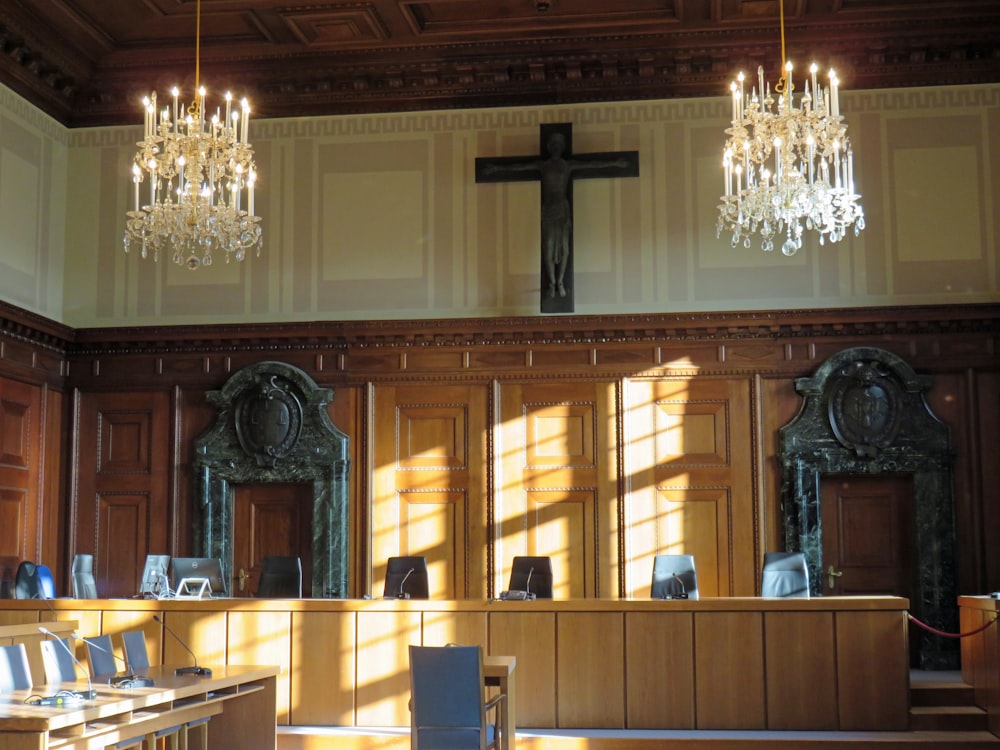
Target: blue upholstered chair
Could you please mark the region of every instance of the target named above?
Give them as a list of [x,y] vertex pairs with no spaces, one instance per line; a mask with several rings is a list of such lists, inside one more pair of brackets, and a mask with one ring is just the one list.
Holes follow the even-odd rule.
[[112,676],[118,671],[110,635],[104,635],[83,638],[87,648],[91,677]]
[[[499,747],[500,731],[499,704],[507,699],[504,693],[496,694],[488,701],[484,701],[484,688],[482,650],[479,646],[455,646],[433,647],[409,646],[411,695],[411,750],[482,750]],[[494,714],[493,723],[487,723],[487,715],[492,710]]]
[[684,598],[695,600],[699,599],[699,594],[694,556],[689,554],[667,554],[655,556],[654,561],[650,594],[651,598]]
[[761,597],[794,597],[809,598],[809,577],[808,568],[804,554],[800,552],[767,552],[764,556],[762,570]]
[[71,640],[67,638],[60,641],[54,640],[43,640],[40,645],[46,682],[51,683],[75,681],[79,678],[74,661],[71,656],[72,646]]

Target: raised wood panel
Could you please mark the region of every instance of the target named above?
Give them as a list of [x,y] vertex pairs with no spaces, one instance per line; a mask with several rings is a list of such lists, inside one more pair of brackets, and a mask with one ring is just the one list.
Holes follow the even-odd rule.
[[625,553],[627,557],[626,591],[629,596],[648,596],[653,557],[658,554],[694,554],[701,596],[750,595],[756,588],[755,547],[756,543],[753,456],[749,381],[742,379],[687,378],[625,381],[625,436],[623,448],[627,463]]
[[518,612],[495,612],[491,617],[489,654],[516,656],[517,703],[516,708],[519,725],[528,727],[549,728],[557,726],[556,637],[556,615],[552,612],[530,612],[530,603],[526,605],[516,605]]
[[[147,610],[112,610],[104,612],[101,621],[101,633],[111,635],[113,644],[117,648],[123,648],[121,634],[128,631],[142,630],[146,639],[147,653],[151,665],[155,666],[162,663],[163,645],[164,637],[171,638],[170,634],[165,634],[162,626],[152,618],[154,613]],[[80,659],[85,651],[85,647],[82,643],[78,643],[77,648]]]
[[448,644],[479,645],[484,649],[484,653],[489,653],[489,642],[487,617],[485,612],[456,612],[452,611],[436,612],[424,612],[422,626],[422,646],[443,646]]
[[400,555],[422,555],[427,558],[430,596],[434,598],[457,598],[486,596],[486,541],[487,535],[486,448],[488,424],[486,388],[477,386],[398,387],[386,386],[375,390],[371,530],[372,595],[382,594],[387,558]]
[[292,612],[231,612],[228,618],[228,664],[279,666],[280,670],[276,682],[276,699],[277,721],[286,725],[289,720],[289,676],[291,660]]
[[139,592],[139,577],[145,561],[145,552],[148,548],[149,508],[149,498],[146,494],[109,492],[101,494],[98,499],[98,540],[97,549],[101,551],[95,558],[94,570],[99,597],[129,597]]
[[[909,685],[909,662],[907,653],[901,653],[898,644],[905,639],[906,620],[900,613],[888,612],[871,613],[837,612],[835,618],[838,683],[839,729],[845,731],[871,726],[876,716],[893,717],[893,721],[883,729],[897,730],[906,728],[908,712],[908,694],[901,686]],[[878,660],[870,659],[873,653],[883,654]]]
[[697,612],[694,617],[695,639],[696,711],[696,729],[766,729],[764,681],[763,624],[762,614],[755,612]]
[[410,720],[407,706],[410,690],[408,667],[408,645],[420,645],[421,614],[416,611],[374,611],[358,613],[356,653],[357,662],[356,721],[360,726],[407,726]]
[[630,729],[652,729],[668,727],[691,730],[695,728],[695,688],[693,616],[691,612],[664,613],[628,612],[625,616],[625,669],[627,681],[626,692],[628,696],[626,726]]
[[224,663],[228,657],[228,644],[227,611],[179,611],[164,613],[160,616],[173,633],[167,632],[163,634],[163,664],[192,665],[196,658],[199,665],[207,665]]
[[834,622],[832,612],[789,613],[766,612],[764,618],[767,727],[772,730],[836,730],[838,725]]
[[170,398],[166,392],[81,393],[78,406],[79,427],[75,434],[77,462],[74,474],[74,498],[70,520],[70,557],[77,552],[94,554],[98,593],[103,596],[131,596],[137,593],[146,554],[165,552],[160,541],[170,526],[171,506],[167,467],[173,456],[170,446]]
[[566,383],[558,387],[546,384],[502,384],[500,392],[500,420],[496,441],[499,465],[495,519],[496,555],[494,585],[497,591],[506,589],[513,557],[520,555],[547,555],[553,559],[553,595],[558,598],[617,595],[617,556],[608,536],[617,529],[617,480],[615,454],[615,386],[607,382]]
[[0,378],[0,525],[0,556],[45,562],[58,574],[55,557],[42,557],[43,546],[39,527],[43,498],[40,494],[40,460],[50,436],[43,430],[40,388],[25,383]]
[[292,612],[291,664],[295,666],[290,672],[290,721],[293,725],[355,725],[355,709],[357,620],[354,612]]
[[558,722],[561,727],[600,727],[621,728],[625,727],[624,620],[622,613],[560,613],[557,617],[557,672]]

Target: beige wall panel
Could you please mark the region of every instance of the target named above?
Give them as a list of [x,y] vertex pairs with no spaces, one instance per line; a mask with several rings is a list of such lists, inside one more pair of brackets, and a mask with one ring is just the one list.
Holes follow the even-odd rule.
[[834,642],[833,614],[829,612],[807,612],[785,613],[766,612],[764,618],[767,727],[773,730],[836,730],[838,725],[836,664]]
[[763,626],[762,613],[732,612],[699,612],[694,615],[695,639],[695,670],[697,714],[696,729],[728,729],[732,728],[765,729]]
[[419,611],[372,611],[358,613],[357,646],[357,663],[356,722],[362,726],[407,726],[410,720],[407,704],[410,694],[408,645],[421,645],[421,616]]
[[561,727],[593,727],[596,723],[602,727],[625,727],[624,622],[622,613],[560,613],[557,617],[557,665],[558,722]]
[[292,613],[288,612],[231,612],[228,618],[228,663],[250,665],[277,665],[280,670],[276,680],[276,700],[277,722],[281,724],[289,723],[291,643],[291,623]]
[[625,667],[628,700],[626,726],[630,729],[651,729],[660,728],[695,729],[695,686],[693,614],[689,612],[667,613],[630,612],[625,615],[626,642]]
[[357,625],[355,612],[293,612],[292,618],[291,656],[289,670],[290,723],[300,725],[353,725],[355,720],[356,658]]
[[436,612],[428,611],[423,614],[422,633],[422,646],[441,646],[449,644],[472,645],[479,645],[485,654],[489,652],[488,626],[485,612]]
[[[875,716],[885,717],[887,731],[905,729],[908,725],[908,692],[899,688],[909,682],[908,655],[895,648],[907,627],[906,620],[898,613],[838,612],[835,617],[837,656],[839,711],[839,730],[847,731],[871,724]],[[868,657],[874,652],[884,656],[876,661]]]
[[519,726],[546,728],[555,727],[557,718],[556,703],[557,690],[556,673],[556,614],[552,612],[531,612],[531,603],[499,605],[490,617],[490,655],[511,655],[516,657],[517,717]]

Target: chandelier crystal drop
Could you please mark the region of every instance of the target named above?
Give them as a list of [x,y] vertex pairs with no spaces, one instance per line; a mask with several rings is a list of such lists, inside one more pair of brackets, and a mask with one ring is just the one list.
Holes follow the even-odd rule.
[[732,84],[732,121],[723,155],[725,187],[717,221],[717,236],[730,232],[732,246],[751,247],[751,238],[759,232],[762,250],[773,251],[776,235],[784,255],[792,256],[801,248],[804,230],[818,231],[820,244],[842,240],[852,226],[856,237],[865,226],[864,214],[854,185],[853,154],[839,106],[838,78],[831,70],[827,88],[817,82],[817,65],[811,65],[811,75],[797,101],[793,97],[792,64],[784,59],[784,23],[782,6],[781,19],[783,74],[772,94],[770,84],[765,85],[763,67],[758,68],[758,82],[747,94],[743,72]]
[[[136,247],[143,258],[159,259],[160,254],[170,252],[173,262],[193,270],[213,264],[213,254],[224,253],[226,262],[243,261],[250,250],[260,254],[262,243],[260,220],[254,213],[254,191],[257,174],[248,137],[250,106],[246,98],[234,107],[232,94],[226,92],[224,105],[209,117],[206,111],[206,90],[198,84],[199,70],[196,62],[195,98],[189,106],[182,107],[179,88],[172,88],[172,105],[158,109],[156,92],[142,100],[145,114],[143,138],[139,143],[132,170],[133,210],[127,212],[124,246],[126,253]],[[200,0],[197,12],[200,38]]]

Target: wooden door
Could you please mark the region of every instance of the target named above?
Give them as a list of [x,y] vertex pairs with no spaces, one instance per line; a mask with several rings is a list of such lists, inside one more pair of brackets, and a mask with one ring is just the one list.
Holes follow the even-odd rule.
[[312,484],[247,484],[236,487],[234,504],[233,577],[229,584],[231,597],[252,597],[258,588],[261,564],[265,556],[299,556],[302,562],[303,578],[303,595],[308,596],[310,592],[313,488]]
[[821,506],[823,537],[823,592],[827,595],[860,595],[879,594],[911,597],[914,591],[916,548],[913,502],[912,479],[904,476],[830,476],[821,480]]

